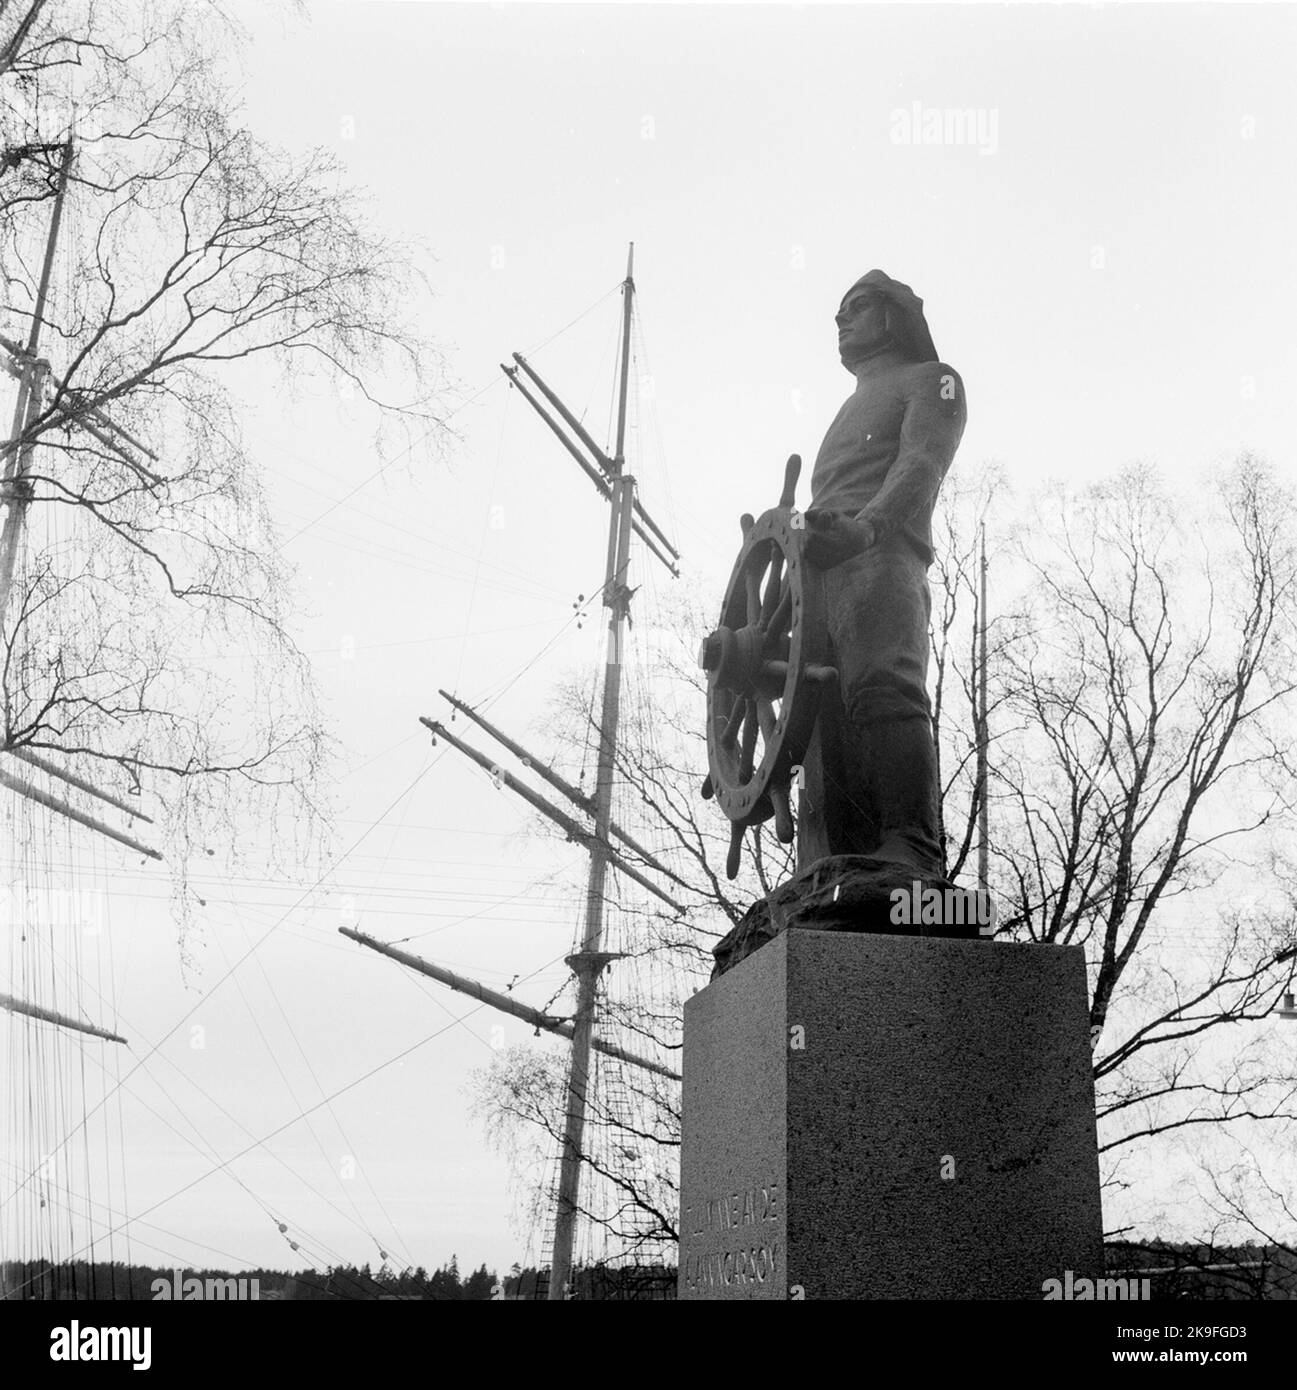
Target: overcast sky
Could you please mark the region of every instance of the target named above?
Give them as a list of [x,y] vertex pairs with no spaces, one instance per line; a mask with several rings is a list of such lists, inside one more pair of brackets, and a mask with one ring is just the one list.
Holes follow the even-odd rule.
[[[509,1225],[508,1169],[469,1114],[463,1088],[497,1042],[523,1043],[531,1032],[337,938],[346,921],[493,984],[538,971],[518,992],[542,1005],[561,983],[577,920],[580,849],[520,837],[525,810],[426,735],[416,716],[443,713],[437,686],[497,698],[492,718],[544,746],[544,707],[557,680],[600,663],[600,613],[576,628],[572,603],[602,582],[604,507],[554,440],[499,379],[498,362],[521,349],[607,439],[620,280],[632,239],[645,345],[630,455],[646,504],[685,554],[686,585],[719,594],[738,544],[737,512],[773,505],[787,453],[813,454],[851,383],[836,361],[833,313],[849,284],[877,265],[922,295],[939,353],[964,376],[970,420],[955,466],[996,458],[1024,485],[1047,474],[1083,480],[1143,458],[1187,479],[1247,446],[1293,473],[1297,415],[1292,171],[1297,165],[1293,67],[1297,14],[1282,6],[588,6],[308,3],[305,17],[248,6],[247,120],[269,143],[334,149],[388,231],[423,243],[433,295],[426,323],[459,383],[456,439],[441,460],[379,469],[345,402],[249,394],[247,424],[304,597],[301,643],[313,655],[339,746],[340,867],[327,897],[295,906],[306,885],[272,886],[251,847],[247,882],[214,882],[193,970],[181,972],[163,885],[105,849],[117,1017],[139,1056],[195,1004],[199,1009],[130,1085],[124,1111],[131,1211],[141,1211],[346,1083],[383,1068],[270,1145],[283,1164],[259,1152],[205,1181],[154,1211],[151,1262],[294,1264],[289,1237],[318,1259],[378,1260],[379,1243],[402,1262],[508,1265],[539,1252]],[[671,581],[639,564],[645,612]],[[248,945],[274,926],[265,944],[202,1003]]]

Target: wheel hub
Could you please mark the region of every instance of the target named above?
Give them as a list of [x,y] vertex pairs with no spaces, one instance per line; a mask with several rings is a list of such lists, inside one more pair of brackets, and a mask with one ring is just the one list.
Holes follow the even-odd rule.
[[699,656],[699,665],[712,676],[717,686],[744,695],[751,695],[767,687],[774,673],[766,671],[767,663],[764,658],[766,635],[760,625],[748,625],[738,629],[721,626],[704,640]]

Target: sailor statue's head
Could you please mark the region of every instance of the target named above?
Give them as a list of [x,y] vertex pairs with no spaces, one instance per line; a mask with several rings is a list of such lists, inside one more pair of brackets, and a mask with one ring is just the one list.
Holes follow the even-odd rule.
[[839,355],[845,368],[853,372],[862,364],[882,354],[899,354],[914,362],[939,360],[923,314],[922,302],[908,286],[875,269],[870,271],[848,290],[835,317],[838,330]]

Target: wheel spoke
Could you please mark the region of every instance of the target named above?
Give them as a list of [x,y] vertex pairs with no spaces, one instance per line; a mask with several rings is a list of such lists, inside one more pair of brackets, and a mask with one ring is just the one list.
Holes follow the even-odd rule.
[[768,749],[773,744],[775,737],[775,715],[771,701],[758,697],[756,703],[757,714],[762,736]]
[[754,703],[749,702],[748,712],[744,720],[740,750],[739,783],[746,783],[751,779],[754,769],[754,755],[758,729],[757,709]]
[[746,619],[748,626],[757,625],[761,615],[761,597],[760,590],[761,566],[756,566],[748,569],[745,575],[746,595]]
[[739,727],[746,714],[750,699],[746,696],[739,696],[735,700],[730,712],[724,729],[721,736],[720,743],[723,748],[728,749],[733,747],[738,735]]
[[790,619],[792,608],[792,587],[790,583],[784,590],[765,628],[767,641],[785,635],[784,630]]
[[[778,688],[782,691],[786,683],[788,672],[788,661],[784,659],[774,659],[766,658],[762,664],[762,680],[768,682],[777,682]],[[766,696],[767,702],[774,698],[773,696]]]

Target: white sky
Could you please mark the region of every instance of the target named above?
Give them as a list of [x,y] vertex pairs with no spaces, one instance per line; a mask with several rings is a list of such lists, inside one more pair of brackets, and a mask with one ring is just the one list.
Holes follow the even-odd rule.
[[[965,378],[970,420],[956,465],[997,457],[1024,483],[1048,473],[1082,479],[1143,457],[1185,476],[1247,445],[1292,470],[1297,419],[1293,191],[1297,138],[1292,78],[1297,16],[1289,7],[644,7],[314,3],[305,22],[249,7],[248,121],[268,142],[335,149],[389,231],[421,239],[433,257],[428,331],[442,343],[466,395],[491,386],[454,417],[462,436],[443,463],[395,469],[340,503],[378,464],[339,401],[287,402],[258,386],[247,421],[285,538],[311,614],[302,625],[344,754],[339,794],[342,890],[323,907],[292,910],[298,892],[254,884],[213,884],[200,970],[184,981],[166,916],[132,905],[127,875],[110,904],[118,1015],[139,1056],[195,1003],[206,1046],[191,1048],[187,1022],[132,1084],[125,1110],[130,1209],[140,1212],[213,1165],[139,1104],[168,1110],[159,1082],[224,1158],[251,1141],[186,1083],[183,1071],[258,1137],[440,1028],[472,1006],[335,936],[343,920],[494,984],[544,966],[523,996],[542,1004],[561,981],[576,919],[574,897],[521,893],[560,862],[579,870],[581,851],[518,838],[524,811],[451,752],[431,749],[416,716],[444,713],[439,684],[473,699],[497,690],[566,627],[574,598],[602,580],[604,505],[521,400],[497,381],[499,361],[547,340],[604,295],[603,304],[534,363],[604,437],[626,244],[632,239],[652,384],[630,448],[646,504],[685,552],[689,583],[720,589],[738,543],[737,513],[774,504],[786,454],[813,455],[850,382],[837,363],[832,315],[845,288],[877,265],[923,295],[938,350]],[[510,1045],[531,1036],[524,1026],[482,1009],[318,1113],[271,1144],[299,1177],[259,1153],[234,1169],[319,1257],[379,1261],[361,1226],[416,1263],[506,1266],[535,1253],[508,1226],[507,1170],[468,1114],[463,1089],[500,1023]],[[265,1211],[223,1175],[158,1208],[159,1245],[198,1263],[295,1262]],[[555,679],[599,661],[599,611],[556,643],[491,709],[502,725],[543,745],[542,711]],[[987,147],[893,143],[896,110],[980,110]],[[200,1003],[250,941],[279,922],[264,948]],[[363,1179],[336,1177],[352,1152],[383,1202],[380,1211]],[[357,1220],[350,1223],[301,1184],[301,1174]],[[665,588],[641,566],[631,582]]]

